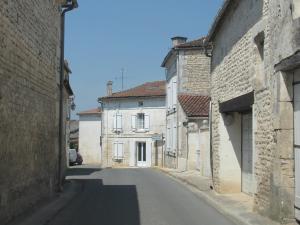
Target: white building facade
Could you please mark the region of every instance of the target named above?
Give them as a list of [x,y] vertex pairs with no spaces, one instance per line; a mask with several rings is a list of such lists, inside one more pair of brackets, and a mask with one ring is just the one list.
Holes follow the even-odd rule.
[[[163,163],[163,143],[162,139],[165,131],[165,81],[157,81],[155,82],[150,82],[122,92],[112,93],[112,82],[108,82],[108,95],[98,99],[102,106],[103,126],[103,146],[102,165],[105,167],[144,167],[161,166]],[[153,140],[154,135],[158,138]]]
[[78,113],[79,117],[79,153],[82,155],[84,164],[101,164],[102,154],[102,149],[101,145],[102,139],[102,115],[100,109],[94,109]]

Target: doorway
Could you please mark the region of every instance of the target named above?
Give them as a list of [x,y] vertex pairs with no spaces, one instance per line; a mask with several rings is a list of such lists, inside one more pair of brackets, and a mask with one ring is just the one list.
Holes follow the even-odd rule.
[[242,114],[242,192],[251,195],[253,194],[253,136],[252,131],[253,133],[252,124],[252,113],[246,113]]
[[137,167],[147,167],[147,154],[146,143],[144,142],[137,142]]

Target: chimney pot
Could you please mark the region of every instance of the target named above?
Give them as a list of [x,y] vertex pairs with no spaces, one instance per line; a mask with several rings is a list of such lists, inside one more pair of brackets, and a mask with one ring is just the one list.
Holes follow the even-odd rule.
[[174,47],[179,46],[177,45],[183,44],[187,42],[187,38],[185,37],[178,36],[171,38],[173,46]]
[[112,88],[113,82],[112,81],[108,81],[107,84],[107,96],[111,96],[112,94]]

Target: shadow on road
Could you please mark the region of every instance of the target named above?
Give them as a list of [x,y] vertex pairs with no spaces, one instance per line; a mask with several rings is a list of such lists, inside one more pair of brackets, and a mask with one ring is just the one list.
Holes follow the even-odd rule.
[[78,175],[76,176],[85,175],[90,175],[96,172],[98,172],[102,170],[99,165],[98,167],[96,166],[72,166],[74,167],[70,167],[67,169],[66,176],[71,176]]
[[137,190],[135,185],[104,185],[102,180],[97,172],[101,169],[87,168],[73,168],[68,171],[69,176],[69,180],[72,180],[76,182],[81,182],[83,187],[82,192],[78,194],[68,206],[53,218],[49,225],[60,225],[64,224],[81,225],[140,225],[140,212],[138,200]]

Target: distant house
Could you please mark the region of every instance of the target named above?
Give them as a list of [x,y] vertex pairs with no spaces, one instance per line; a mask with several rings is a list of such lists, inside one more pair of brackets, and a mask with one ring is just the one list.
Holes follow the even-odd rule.
[[102,117],[100,109],[96,108],[78,113],[79,117],[79,151],[83,158],[83,164],[101,164],[101,159],[102,153],[101,155],[102,147],[101,149],[102,131]]
[[77,120],[71,120],[70,123],[70,139],[69,143],[70,141],[69,147],[72,148],[78,149],[79,145],[78,146],[79,142],[79,121]]
[[166,69],[167,111],[166,152],[165,156],[166,166],[172,168],[177,168],[181,170],[196,169],[200,170],[206,176],[210,176],[209,140],[209,128],[208,124],[210,84],[209,71],[210,73],[210,59],[206,54],[205,38],[201,38],[193,41],[187,42],[187,38],[181,37],[172,37],[173,46],[163,61],[162,66]]
[[[164,136],[165,130],[165,98],[166,94],[165,89],[165,81],[157,81],[153,82],[149,82],[122,92],[112,93],[112,82],[108,82],[107,87],[107,96],[99,98],[99,102],[102,104],[103,132],[103,147],[102,162],[103,166],[123,167],[121,166],[142,167],[161,166],[163,163],[163,143],[160,139]],[[157,139],[153,140],[154,135]]]

